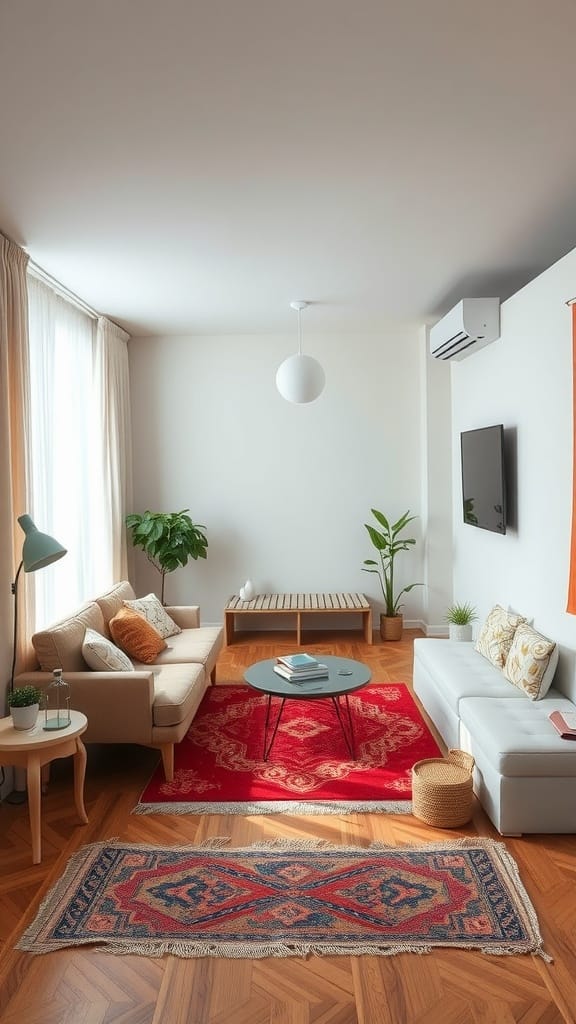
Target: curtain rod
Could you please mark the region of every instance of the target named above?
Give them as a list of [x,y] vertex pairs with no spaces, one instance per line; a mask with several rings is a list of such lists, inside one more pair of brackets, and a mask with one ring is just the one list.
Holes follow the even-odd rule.
[[94,319],[99,319],[100,314],[90,306],[86,302],[56,279],[30,258],[28,264],[28,271],[36,278],[49,286],[61,296],[71,302]]
[[[4,230],[0,229],[0,231],[8,241],[22,249],[28,256],[27,270],[34,276],[48,285],[56,292],[95,319],[98,319],[102,314],[95,310],[75,293],[64,285],[50,274],[42,267],[31,258],[26,247],[14,241]],[[109,317],[105,317],[112,323],[121,330],[125,330]]]

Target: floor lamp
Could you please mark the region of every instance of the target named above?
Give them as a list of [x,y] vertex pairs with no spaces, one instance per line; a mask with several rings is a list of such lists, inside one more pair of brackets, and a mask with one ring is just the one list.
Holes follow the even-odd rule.
[[[22,557],[18,567],[15,579],[11,586],[14,602],[13,653],[10,680],[10,692],[13,692],[16,658],[18,611],[18,584],[21,571],[32,572],[45,567],[63,557],[68,552],[55,539],[39,531],[30,516],[26,514],[18,517],[18,521],[25,535],[22,550]],[[23,803],[26,797],[25,792],[18,790],[8,798],[11,803]],[[22,793],[21,797],[15,794]]]

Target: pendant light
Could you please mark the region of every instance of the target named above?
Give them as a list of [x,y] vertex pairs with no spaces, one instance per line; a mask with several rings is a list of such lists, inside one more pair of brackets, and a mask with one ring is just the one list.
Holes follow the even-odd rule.
[[279,392],[285,400],[295,404],[309,403],[317,399],[324,389],[325,381],[325,375],[322,367],[318,361],[311,357],[302,354],[301,312],[309,304],[305,301],[295,301],[290,303],[291,308],[298,312],[298,354],[288,357],[278,368],[276,376],[276,385]]

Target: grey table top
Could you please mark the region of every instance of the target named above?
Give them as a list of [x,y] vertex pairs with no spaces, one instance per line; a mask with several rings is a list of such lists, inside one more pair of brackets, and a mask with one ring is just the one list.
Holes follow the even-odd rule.
[[300,699],[338,696],[352,692],[367,684],[371,678],[371,672],[367,665],[354,660],[333,656],[319,655],[317,660],[328,667],[328,677],[293,682],[285,679],[273,671],[277,658],[264,660],[251,665],[244,673],[245,680],[254,688],[268,694],[285,698]]

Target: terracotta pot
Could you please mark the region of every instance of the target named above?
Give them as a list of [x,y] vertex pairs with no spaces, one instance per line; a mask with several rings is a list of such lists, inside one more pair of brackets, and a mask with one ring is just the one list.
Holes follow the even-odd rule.
[[380,635],[383,641],[396,641],[401,639],[403,630],[403,615],[389,616],[382,614],[380,616]]

